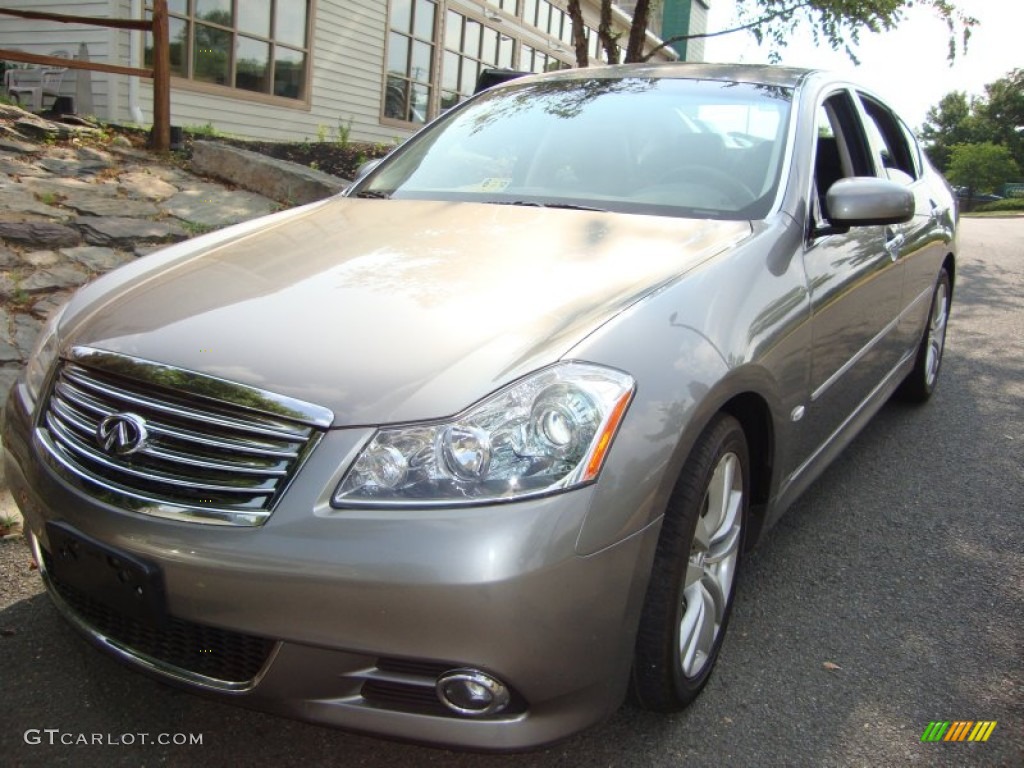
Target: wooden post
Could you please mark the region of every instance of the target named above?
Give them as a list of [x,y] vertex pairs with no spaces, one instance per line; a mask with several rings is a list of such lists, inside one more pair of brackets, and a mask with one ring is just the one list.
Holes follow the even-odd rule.
[[153,124],[152,147],[159,151],[168,151],[170,147],[170,59],[168,14],[166,0],[153,0],[152,30],[154,47],[153,70]]

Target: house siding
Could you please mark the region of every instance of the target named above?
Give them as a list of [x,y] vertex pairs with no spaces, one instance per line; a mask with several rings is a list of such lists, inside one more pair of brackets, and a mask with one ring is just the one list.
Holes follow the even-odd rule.
[[[325,132],[336,137],[339,126],[347,126],[352,140],[380,142],[399,141],[413,132],[414,127],[382,119],[388,0],[313,0],[310,51],[311,62],[307,101],[294,103],[176,78],[171,81],[171,125],[186,127],[210,126],[224,133],[274,140],[294,141],[315,138]],[[60,47],[76,52],[79,42],[87,42],[91,60],[141,67],[141,33],[45,22],[31,22],[0,17],[0,44],[45,53]],[[130,81],[128,76],[93,73],[94,115],[119,122],[134,122]],[[33,0],[0,0],[12,7],[103,17],[131,18],[133,0],[70,0],[40,4]],[[552,46],[552,41],[538,31],[505,18],[506,28],[524,43],[539,49]],[[143,124],[152,123],[152,80],[138,78],[138,100]],[[440,4],[483,21],[484,16],[479,6],[464,0],[449,0]],[[583,2],[584,17],[588,24],[596,29],[599,14],[596,0]],[[621,28],[627,19],[617,10],[615,24]],[[560,56],[570,55],[563,44]],[[674,55],[667,51],[657,58]],[[553,2],[564,10],[564,2]]]
[[[198,89],[186,81],[172,80],[171,105],[172,124],[183,126],[212,126],[219,131],[274,140],[293,141],[312,138],[325,129],[335,136],[339,124],[346,125],[351,121],[351,138],[366,141],[390,141],[407,133],[380,123],[386,13],[386,2],[367,4],[354,0],[316,0],[312,45],[312,76],[309,104],[298,103],[293,107],[251,100],[225,89],[223,94]],[[141,104],[146,121],[152,120],[152,83],[144,81],[140,89]]]
[[[28,53],[47,55],[59,50],[67,51],[73,57],[78,55],[80,44],[86,44],[90,60],[115,64],[124,64],[118,57],[118,50],[112,44],[114,32],[101,27],[46,21],[21,19],[0,14],[0,47],[21,50]],[[108,19],[112,14],[112,2],[108,0],[67,0],[49,3],[36,0],[3,0],[3,6],[11,9],[39,11]],[[74,96],[76,77],[89,77],[92,85],[93,103],[93,114],[106,119],[115,119],[111,97],[111,76],[101,73],[91,72],[86,75],[69,70],[61,84],[61,95]]]
[[[707,28],[709,5],[703,0],[693,0],[689,28],[691,34],[708,32]],[[706,38],[697,38],[687,42],[687,61],[704,61]]]

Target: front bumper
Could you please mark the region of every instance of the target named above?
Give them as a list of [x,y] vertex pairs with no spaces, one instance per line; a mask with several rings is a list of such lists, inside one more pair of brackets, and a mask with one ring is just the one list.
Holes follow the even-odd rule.
[[[657,533],[655,525],[589,557],[576,554],[578,536],[598,486],[537,500],[480,508],[448,510],[336,510],[328,498],[368,430],[330,430],[304,465],[268,522],[257,528],[229,528],[151,518],[112,507],[70,486],[47,466],[34,439],[27,393],[19,382],[7,401],[3,429],[5,471],[55,603],[92,641],[132,665],[168,681],[233,699],[237,703],[302,719],[406,739],[482,749],[522,749],[557,740],[602,719],[620,704],[628,678],[636,625]],[[135,633],[113,638],[85,596],[62,592],[45,565],[52,556],[46,522],[57,520],[88,537],[160,568],[179,646],[172,655]],[[508,711],[478,719],[447,712],[432,693],[435,677],[454,668],[480,669],[498,678],[514,691]],[[199,653],[235,653],[237,637],[262,643],[265,658],[243,675],[212,674]],[[188,659],[192,642],[198,646],[195,665]]]

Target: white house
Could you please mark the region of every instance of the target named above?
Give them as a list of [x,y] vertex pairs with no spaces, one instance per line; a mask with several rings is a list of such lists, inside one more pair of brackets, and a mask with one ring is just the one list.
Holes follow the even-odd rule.
[[[353,140],[387,141],[403,136],[471,92],[481,68],[496,66],[535,71],[568,66],[574,61],[570,23],[563,0],[169,0],[171,49],[171,115],[174,126],[211,125],[222,132],[274,140],[298,140],[347,128]],[[45,54],[58,50],[77,52],[85,42],[91,60],[130,66],[148,65],[153,45],[147,33],[110,30],[100,27],[26,20],[0,15],[0,47]],[[114,121],[151,122],[152,87],[150,80],[91,72],[93,110],[97,117]],[[152,0],[3,0],[4,7],[106,18],[139,18],[149,14]],[[582,0],[591,51],[597,51],[598,0]],[[615,24],[625,38],[629,17],[616,7]],[[702,29],[704,14],[692,13],[690,30]],[[678,54],[667,47],[655,55],[660,60],[676,58]],[[660,44],[658,37],[648,34],[648,51]],[[692,48],[686,58],[699,59],[703,51]],[[693,0],[698,9],[707,9],[703,0]]]

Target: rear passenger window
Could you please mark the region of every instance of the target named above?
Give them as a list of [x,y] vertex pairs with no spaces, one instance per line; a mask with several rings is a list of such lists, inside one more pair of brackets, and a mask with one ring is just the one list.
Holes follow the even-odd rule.
[[902,123],[887,107],[860,93],[860,98],[866,115],[865,128],[874,153],[879,164],[889,179],[908,186],[920,177],[920,162],[908,141],[908,131]]

